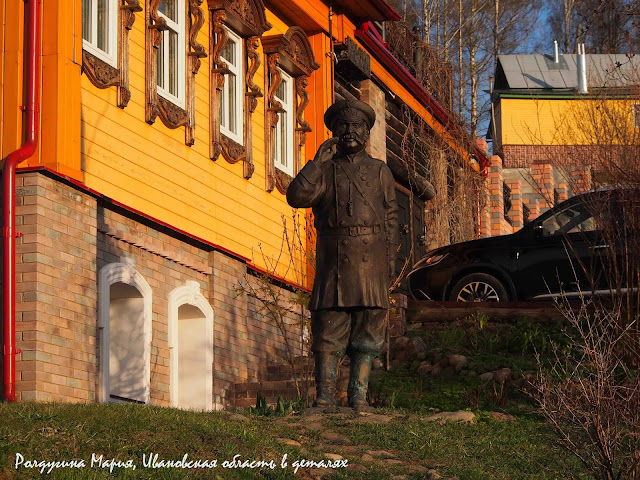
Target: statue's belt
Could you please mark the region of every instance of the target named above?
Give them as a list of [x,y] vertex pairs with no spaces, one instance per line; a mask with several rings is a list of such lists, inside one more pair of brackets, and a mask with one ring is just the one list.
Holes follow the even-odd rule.
[[373,234],[378,233],[381,231],[380,225],[376,225],[372,226],[354,226],[344,227],[324,228],[318,230],[318,235],[321,236],[346,235],[351,236],[356,236]]

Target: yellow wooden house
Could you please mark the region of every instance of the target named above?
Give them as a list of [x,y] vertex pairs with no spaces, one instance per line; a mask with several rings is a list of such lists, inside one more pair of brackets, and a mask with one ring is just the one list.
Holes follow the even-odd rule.
[[[640,120],[640,64],[636,56],[624,54],[586,54],[582,45],[580,54],[537,54],[499,55],[492,90],[492,118],[487,137],[493,140],[493,152],[499,156],[497,167],[506,197],[514,197],[504,202],[506,208],[496,214],[513,223],[514,231],[558,202],[576,194],[607,182],[608,171],[624,160],[624,148],[638,144]],[[508,211],[513,202],[514,209]]]
[[[291,229],[291,212],[284,195],[289,182],[329,133],[321,116],[336,98],[336,75],[350,91],[376,108],[378,120],[370,149],[381,157],[386,150],[385,99],[391,94],[414,111],[460,155],[470,158],[449,134],[435,101],[417,89],[406,70],[400,77],[383,42],[368,30],[376,23],[400,18],[383,0],[344,2],[338,7],[320,0],[42,0],[0,0],[0,53],[2,116],[0,147],[3,160],[22,145],[25,128],[26,60],[32,52],[40,61],[37,152],[18,166],[15,189],[17,242],[15,260],[15,344],[5,351],[2,364],[15,360],[15,399],[47,401],[120,401],[203,409],[235,407],[234,384],[262,380],[268,362],[278,357],[284,348],[281,332],[262,317],[254,300],[236,291],[238,281],[257,272],[269,272],[285,292],[291,286],[310,288],[304,259],[293,258],[293,270],[282,245],[283,229]],[[34,2],[40,15],[38,45],[25,41],[31,24],[29,8]],[[304,342],[305,332],[292,327],[290,333],[297,342]]]

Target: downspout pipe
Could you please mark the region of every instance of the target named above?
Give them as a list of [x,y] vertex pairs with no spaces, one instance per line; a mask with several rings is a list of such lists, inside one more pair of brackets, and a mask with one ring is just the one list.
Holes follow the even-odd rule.
[[16,349],[15,335],[15,238],[20,235],[15,231],[15,179],[17,166],[36,152],[37,144],[39,115],[40,57],[40,20],[41,0],[24,0],[29,21],[27,38],[28,42],[26,65],[26,93],[27,105],[20,108],[26,113],[26,137],[21,147],[9,155],[4,162],[2,174],[3,192],[3,360],[4,400],[8,402],[15,402],[15,378],[16,356],[20,352]]

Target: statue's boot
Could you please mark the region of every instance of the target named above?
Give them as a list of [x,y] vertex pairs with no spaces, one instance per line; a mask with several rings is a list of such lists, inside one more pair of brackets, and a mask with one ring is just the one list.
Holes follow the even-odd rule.
[[373,359],[373,355],[358,352],[352,355],[350,359],[350,376],[347,393],[349,405],[356,410],[368,409],[369,405],[366,398],[369,379]]
[[320,352],[314,354],[315,358],[316,399],[313,405],[315,407],[331,407],[336,405],[336,383],[338,356],[334,354]]

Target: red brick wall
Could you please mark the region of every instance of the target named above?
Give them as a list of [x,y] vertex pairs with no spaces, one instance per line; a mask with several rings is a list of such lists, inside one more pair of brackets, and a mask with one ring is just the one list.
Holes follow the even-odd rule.
[[607,154],[611,155],[611,150],[603,151],[604,147],[589,145],[502,145],[502,156],[504,160],[504,168],[527,168],[538,163],[550,164],[556,167],[574,167],[586,165],[592,165],[596,167],[601,159],[606,157]]

